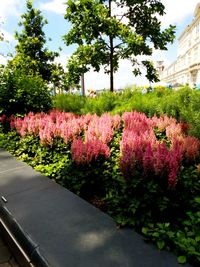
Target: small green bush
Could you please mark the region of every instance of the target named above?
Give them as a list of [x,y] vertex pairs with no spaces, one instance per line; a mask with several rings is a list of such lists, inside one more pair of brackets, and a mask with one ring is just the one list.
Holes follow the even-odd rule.
[[82,110],[85,104],[86,99],[83,97],[79,95],[76,95],[68,93],[67,94],[61,93],[63,94],[57,94],[53,99],[53,104],[54,108],[55,108],[62,111],[68,112],[72,112],[77,114],[81,114],[81,110]]
[[113,92],[108,92],[108,91],[98,95],[94,98],[92,98],[88,97],[84,107],[82,110],[82,112],[83,114],[90,113],[94,114],[95,113],[98,115],[100,115],[104,113],[105,112],[109,112],[113,110],[117,104],[117,100],[119,96],[116,94],[111,93]]
[[4,114],[8,115],[15,114],[25,114],[31,111],[34,112],[48,111],[52,107],[52,103],[49,91],[47,86],[43,80],[40,76],[25,75],[21,70],[15,70],[13,71],[5,68],[1,68],[0,71],[0,114]]

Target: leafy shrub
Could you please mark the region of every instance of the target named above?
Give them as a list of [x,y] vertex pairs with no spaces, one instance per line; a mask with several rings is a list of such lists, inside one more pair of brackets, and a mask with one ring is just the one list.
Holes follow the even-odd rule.
[[82,113],[85,114],[90,113],[100,115],[104,113],[105,112],[109,112],[113,110],[117,103],[116,101],[118,97],[119,96],[110,92],[105,92],[101,94],[96,96],[95,98],[87,98],[87,100],[83,109],[82,108]]
[[82,110],[85,104],[86,99],[83,97],[79,95],[77,95],[66,93],[68,94],[57,94],[53,99],[53,105],[56,109],[67,112],[72,112],[77,114],[81,114],[81,110]]
[[200,260],[200,238],[199,234],[200,212],[200,201],[199,194],[200,190],[199,179],[199,173],[198,169],[194,166],[190,166],[189,168],[182,168],[180,178],[181,180],[179,186],[180,188],[176,194],[175,202],[172,208],[176,206],[181,208],[183,210],[176,210],[176,214],[172,221],[158,222],[147,222],[145,226],[141,229],[145,237],[152,240],[157,243],[157,246],[161,249],[165,248],[166,249],[174,250],[178,256],[178,260],[180,263],[184,263],[189,260],[194,266],[199,266]]
[[22,71],[18,70],[11,71],[11,70],[5,68],[1,68],[0,75],[0,114],[4,114],[8,115],[15,114],[23,114],[27,113],[31,111],[33,112],[48,111],[51,107],[51,98],[47,86],[43,80],[40,76],[25,75]]

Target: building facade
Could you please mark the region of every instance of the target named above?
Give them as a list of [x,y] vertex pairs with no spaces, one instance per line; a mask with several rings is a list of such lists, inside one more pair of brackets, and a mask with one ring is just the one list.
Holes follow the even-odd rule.
[[184,84],[182,85],[189,84],[192,88],[196,85],[200,86],[200,2],[196,7],[194,13],[194,18],[191,24],[187,26],[183,33],[181,35],[178,40],[178,53],[177,60],[170,65],[166,68],[160,64],[159,72],[161,81],[171,85],[178,84]]

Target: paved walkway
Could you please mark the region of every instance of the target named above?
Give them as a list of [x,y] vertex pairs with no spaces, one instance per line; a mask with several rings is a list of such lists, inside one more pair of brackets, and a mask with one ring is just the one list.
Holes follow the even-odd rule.
[[19,267],[19,266],[15,261],[9,250],[6,246],[2,239],[1,238],[0,236],[0,267]]

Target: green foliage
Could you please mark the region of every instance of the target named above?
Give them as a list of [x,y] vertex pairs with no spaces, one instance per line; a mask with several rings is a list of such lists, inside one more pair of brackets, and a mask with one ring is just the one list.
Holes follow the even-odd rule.
[[[79,83],[80,76],[92,67],[95,71],[99,71],[101,66],[104,66],[105,73],[110,73],[110,91],[114,91],[113,77],[113,73],[117,71],[120,59],[130,59],[134,68],[133,72],[136,76],[141,74],[140,68],[141,64],[146,70],[146,77],[152,81],[158,81],[157,74],[151,62],[144,60],[140,62],[136,61],[136,56],[141,55],[148,56],[152,54],[152,46],[156,49],[167,50],[166,46],[168,42],[173,42],[175,30],[175,27],[170,25],[168,29],[162,31],[160,22],[157,15],[164,16],[164,5],[159,1],[151,0],[139,1],[124,1],[120,0],[116,1],[85,0],[77,1],[68,0],[65,17],[72,25],[72,29],[64,37],[66,45],[78,44],[78,48],[73,54],[68,63],[67,81],[70,86]],[[112,9],[115,3],[120,14],[114,15]],[[122,21],[126,18],[126,24]],[[122,13],[123,9],[126,11]]]
[[53,92],[55,96],[58,93],[56,92],[62,93],[63,91],[67,91],[68,89],[66,85],[66,77],[65,72],[61,64],[60,63],[56,64],[52,64],[51,81],[51,82],[53,85]]
[[169,250],[174,250],[179,257],[178,258],[179,263],[184,263],[189,260],[195,266],[199,266],[200,258],[200,234],[199,230],[200,220],[200,200],[199,196],[200,190],[199,178],[200,178],[198,170],[192,166],[188,168],[183,168],[181,173],[180,178],[181,179],[178,192],[176,192],[176,198],[173,205],[176,209],[175,216],[171,222],[168,218],[163,222],[154,222],[149,223],[147,220],[146,226],[142,228],[142,232],[146,239],[150,239],[154,241],[160,249],[164,248]]
[[28,75],[20,70],[15,70],[13,71],[3,67],[0,71],[0,114],[2,113],[7,115],[18,114],[23,114],[27,113],[31,111],[33,112],[46,111],[51,108],[51,98],[46,84],[41,77],[37,75],[33,76],[32,75]]
[[67,112],[73,112],[77,114],[81,114],[81,111],[85,104],[85,98],[79,95],[77,95],[66,93],[68,94],[57,94],[53,99],[53,105],[56,109],[61,110]]
[[54,99],[54,106],[60,110],[74,112],[78,114],[95,113],[99,115],[105,112],[110,112],[112,115],[117,113],[122,114],[123,112],[135,110],[135,111],[144,112],[147,116],[152,117],[154,114],[158,116],[165,114],[174,117],[179,121],[184,121],[190,125],[190,133],[200,139],[200,107],[199,103],[200,97],[200,90],[194,90],[187,87],[183,87],[176,91],[163,87],[155,87],[153,92],[143,94],[142,91],[143,88],[127,87],[123,92],[114,94],[107,91],[104,92],[94,98],[69,95],[57,95]]
[[83,108],[82,107],[82,112],[83,114],[90,113],[95,113],[98,115],[100,115],[105,112],[109,112],[113,110],[117,104],[117,102],[118,96],[114,94],[111,92],[105,92],[101,94],[96,96],[95,98],[87,98],[87,99]]
[[155,88],[154,92],[143,94],[134,90],[129,96],[130,97],[125,97],[126,93],[121,95],[118,102],[117,101],[116,107],[112,110],[112,114],[118,113],[122,113],[126,111],[137,110],[135,111],[143,112],[150,117],[155,114],[159,116],[163,114],[174,117],[179,121],[184,121],[190,125],[190,133],[200,138],[200,123],[199,125],[200,117],[200,108],[199,104],[200,96],[200,91],[191,89],[187,87],[183,87],[177,91],[165,88]]
[[37,74],[41,75],[44,80],[49,81],[51,80],[51,76],[52,72],[55,67],[52,63],[58,54],[50,51],[45,47],[46,39],[45,35],[42,28],[47,24],[47,20],[45,20],[41,14],[41,11],[34,8],[31,0],[27,0],[26,5],[27,9],[26,13],[22,14],[21,20],[18,25],[23,27],[22,32],[16,32],[15,38],[18,42],[16,49],[16,54],[14,58],[8,62],[11,69],[21,69],[28,74]]
[[[37,170],[89,201],[93,203],[95,197],[100,203],[100,208],[109,213],[115,220],[119,226],[133,226],[138,232],[143,234],[144,238],[152,241],[157,245],[159,249],[167,249],[175,252],[178,258],[178,263],[190,262],[195,266],[199,266],[200,260],[200,236],[199,232],[200,220],[200,158],[197,158],[194,164],[185,163],[181,168],[178,178],[178,182],[175,189],[168,188],[159,178],[155,179],[154,175],[147,177],[141,175],[140,166],[135,170],[133,179],[124,179],[119,169],[120,149],[120,142],[123,128],[116,130],[113,140],[109,143],[110,151],[110,158],[102,160],[101,158],[87,166],[78,165],[72,161],[70,149],[70,142],[67,146],[61,139],[55,139],[53,144],[50,146],[41,145],[38,138],[34,136],[27,136],[21,139],[15,132],[11,132],[6,135],[2,133],[0,135],[0,147],[4,147],[20,158],[26,161],[30,164]],[[121,107],[121,112],[128,108],[143,111],[150,116],[156,114],[160,115],[166,112],[170,115],[174,115],[179,119],[183,119],[187,122],[192,122],[194,116],[192,111],[198,114],[199,110],[199,91],[195,91],[188,88],[183,88],[178,91],[173,91],[169,89],[160,88],[156,88],[154,92],[143,94],[130,88],[123,93],[115,94],[107,92],[93,98],[87,98],[66,94],[56,96],[54,100],[55,105],[65,108],[70,112],[72,108],[78,113],[96,112],[100,114],[104,111],[118,112]],[[167,141],[165,132],[160,132],[155,128],[155,132],[156,136],[159,141]],[[194,125],[191,130],[199,134],[198,128]],[[66,102],[61,103],[66,95]],[[168,108],[166,102],[172,105]]]
[[14,131],[12,131],[6,134],[0,133],[0,147],[7,150],[36,169],[46,176],[58,182],[64,186],[63,177],[63,171],[69,163],[70,156],[70,152],[69,148],[63,141],[59,139],[55,140],[53,146],[44,146],[40,145],[39,138],[32,135],[29,135],[21,139],[18,134]]
[[114,94],[110,92],[105,92],[99,95],[98,95],[94,98],[89,98],[91,97],[86,98],[79,95],[69,94],[57,94],[53,99],[53,104],[55,108],[64,111],[69,112],[73,112],[77,114],[85,114],[90,113],[100,115],[105,112],[109,112],[113,110],[117,104],[119,102],[117,101],[119,96]]
[[0,129],[0,148],[2,148],[10,152],[14,155],[16,150],[18,147],[18,141],[20,140],[20,136],[14,131],[9,131],[11,132],[4,133],[4,128],[3,130],[1,126]]

